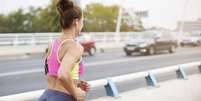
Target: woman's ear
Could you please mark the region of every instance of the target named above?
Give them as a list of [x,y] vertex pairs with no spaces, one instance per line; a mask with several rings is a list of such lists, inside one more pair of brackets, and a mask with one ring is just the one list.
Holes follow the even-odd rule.
[[79,24],[79,20],[77,19],[75,19],[74,22],[77,27]]
[[75,19],[72,24],[72,25],[76,27],[77,25],[78,27],[78,21]]

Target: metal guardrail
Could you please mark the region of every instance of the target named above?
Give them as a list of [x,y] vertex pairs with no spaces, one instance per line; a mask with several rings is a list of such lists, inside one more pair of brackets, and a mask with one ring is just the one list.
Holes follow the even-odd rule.
[[[40,45],[48,45],[54,39],[60,35],[62,33],[21,33],[19,34],[0,34],[0,45],[1,47],[6,46],[6,47],[11,46],[23,46]],[[91,32],[89,33],[83,33],[83,35],[88,35],[93,39],[95,40],[98,48],[110,47],[114,46],[117,47],[121,47],[131,38],[135,37],[135,35],[139,32],[122,32],[119,34],[118,35],[114,32]]]
[[15,34],[11,34],[7,33],[9,34],[0,34],[0,46],[25,46],[30,45],[28,46],[33,45],[45,45],[51,42],[55,37],[59,36],[59,33],[25,33]]
[[[60,35],[62,34],[60,33],[23,33],[13,34],[9,33],[7,34],[0,34],[0,45],[1,51],[0,56],[18,55],[25,54],[39,53],[43,53],[48,46],[52,41],[54,39]],[[114,32],[92,32],[88,33],[83,33],[83,36],[79,37],[78,40],[83,41],[90,40],[92,39],[96,41],[96,47],[97,51],[101,51],[102,52],[105,50],[110,49],[121,48],[128,42],[129,38],[133,38],[131,37],[136,35],[136,33],[134,32],[123,32],[118,35]],[[16,50],[15,52],[11,51],[6,51],[9,50]],[[34,49],[32,50],[30,52],[30,49]]]
[[[156,75],[169,72],[176,72],[178,78],[183,79],[188,79],[186,74],[184,70],[184,69],[189,68],[198,68],[200,72],[201,70],[201,61],[196,61],[198,62],[194,62],[185,64],[170,66],[157,69],[151,70],[135,73],[118,76],[109,78],[92,81],[89,81],[89,85],[90,84],[92,89],[100,86],[104,86],[108,96],[110,96],[114,97],[118,96],[118,90],[115,84],[115,83],[132,80],[138,78],[146,78],[147,84],[148,86],[159,87],[159,85],[155,76]],[[0,101],[27,101],[39,98],[42,94],[45,91],[43,90],[37,90],[39,91],[35,91],[24,93],[13,95],[6,96],[0,97]]]
[[[62,34],[60,33],[23,33],[15,34],[9,33],[7,34],[0,34],[0,47],[7,46],[5,47],[12,46],[23,46],[44,45],[42,46],[47,45],[52,42],[52,40]],[[83,32],[83,36],[87,35],[91,37],[92,39],[96,41],[96,46],[98,49],[111,48],[121,48],[130,40],[136,39],[136,35],[137,36],[140,34],[147,33],[145,32],[121,32],[117,34],[118,33],[112,32]],[[178,38],[180,36],[180,33],[176,32],[169,32],[167,33],[172,33],[172,35],[176,35],[177,36],[175,37],[179,39],[178,40],[178,41],[182,39],[180,39]],[[150,33],[160,34],[163,32],[157,31],[154,32],[152,32]],[[84,38],[85,40],[85,37]]]

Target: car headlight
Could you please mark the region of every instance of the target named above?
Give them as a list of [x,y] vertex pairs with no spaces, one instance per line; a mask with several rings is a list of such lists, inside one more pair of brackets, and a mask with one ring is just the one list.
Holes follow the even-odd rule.
[[190,40],[190,42],[197,42],[194,40]]
[[145,47],[149,45],[146,43],[142,43],[144,44],[140,44],[139,47]]
[[189,42],[194,42],[194,43],[198,41],[196,40],[192,40]]

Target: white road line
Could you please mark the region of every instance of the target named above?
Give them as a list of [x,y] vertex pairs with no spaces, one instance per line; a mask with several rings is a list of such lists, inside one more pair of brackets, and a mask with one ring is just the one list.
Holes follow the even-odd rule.
[[3,73],[0,74],[0,77],[12,76],[17,75],[28,74],[32,73],[36,73],[43,72],[43,69],[33,69],[31,70],[26,70],[13,72]]
[[[121,59],[110,60],[104,61],[95,62],[91,63],[87,63],[86,66],[87,67],[93,66],[106,65],[110,64],[119,63],[127,62],[137,60],[150,59],[154,57],[154,58],[157,57],[166,57],[167,55],[160,55],[156,56],[152,56],[146,57],[135,58]],[[0,74],[0,77],[12,76],[17,75],[21,75],[33,73],[39,73],[44,71],[41,67],[41,69],[39,69],[25,70],[13,72],[3,73]],[[186,54],[185,55],[194,53],[196,52],[187,52],[189,53],[175,54],[178,55],[182,55]],[[195,53],[201,53],[199,52],[201,51],[197,52]],[[170,55],[168,55],[168,56],[172,56]]]
[[[20,75],[34,73],[39,73],[45,71],[42,69],[32,69],[30,70],[25,70],[13,72],[3,73],[0,74],[0,77],[12,76],[16,75]],[[88,63],[87,62],[86,67],[91,66],[105,65],[108,64],[119,63],[131,61],[136,60],[133,58],[129,59],[119,59],[107,61],[96,62],[92,63]]]

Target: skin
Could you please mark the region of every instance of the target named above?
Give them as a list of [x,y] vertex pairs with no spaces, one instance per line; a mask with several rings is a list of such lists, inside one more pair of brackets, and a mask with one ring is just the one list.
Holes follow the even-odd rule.
[[[65,94],[71,95],[78,101],[84,101],[84,98],[86,94],[89,90],[89,85],[86,81],[74,80],[72,78],[70,74],[70,72],[74,65],[78,62],[82,55],[83,51],[83,47],[79,44],[76,42],[72,40],[67,40],[69,41],[64,41],[66,42],[62,44],[59,50],[58,55],[60,63],[60,66],[57,77],[52,76],[48,75],[47,76],[48,85],[48,89],[56,90],[62,92],[67,93]],[[81,30],[83,26],[83,18],[81,19],[75,19],[73,22],[72,26],[69,28],[63,29],[63,34],[60,36],[59,41],[61,42],[65,40],[66,39],[74,39],[78,36],[80,35]],[[50,54],[51,52],[51,47],[49,47],[47,54],[47,59]]]

